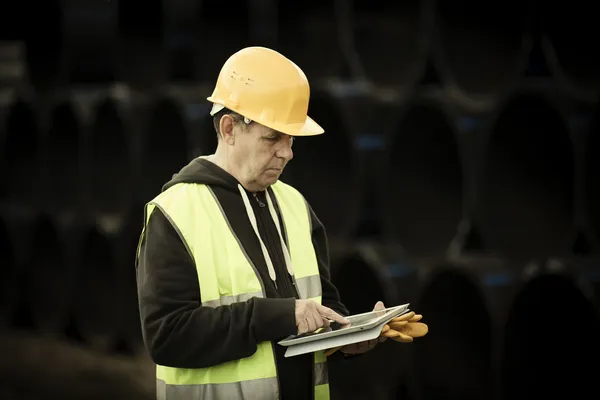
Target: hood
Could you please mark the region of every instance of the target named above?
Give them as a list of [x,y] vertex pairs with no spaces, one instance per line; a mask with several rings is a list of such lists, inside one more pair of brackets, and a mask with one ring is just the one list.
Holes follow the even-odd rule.
[[162,191],[166,190],[177,183],[196,183],[222,187],[237,193],[239,182],[234,177],[217,165],[201,157],[198,157],[193,160],[179,171],[179,172],[173,175],[172,179],[163,186]]
[[[261,248],[269,271],[269,275],[277,287],[275,272],[272,261],[266,247],[263,242],[259,232],[255,215],[249,197],[253,196],[230,174],[215,164],[202,157],[198,157],[180,170],[177,174],[173,175],[172,179],[163,186],[163,191],[178,183],[196,183],[222,187],[226,189],[237,193],[241,196],[243,207],[244,207],[254,231],[261,244]],[[290,275],[294,276],[291,260],[288,249],[281,232],[279,218],[268,189],[260,194],[264,200],[279,234],[280,241],[282,248],[287,269]]]

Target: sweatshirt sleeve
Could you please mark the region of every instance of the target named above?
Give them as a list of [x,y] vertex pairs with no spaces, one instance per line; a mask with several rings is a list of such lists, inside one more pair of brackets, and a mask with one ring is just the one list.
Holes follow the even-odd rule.
[[144,342],[148,352],[155,363],[165,366],[181,368],[203,368],[254,355],[259,342],[277,340],[297,332],[295,321],[295,299],[254,298],[247,301],[214,308],[202,306],[199,284],[194,262],[177,232],[161,211],[156,208],[150,216],[145,234],[140,245],[140,253],[137,264],[137,284],[141,324]]
[[321,278],[322,292],[322,304],[332,309],[342,316],[348,316],[349,312],[341,300],[337,288],[331,280],[328,242],[325,228],[310,205],[309,206],[312,229],[312,240],[316,255]]

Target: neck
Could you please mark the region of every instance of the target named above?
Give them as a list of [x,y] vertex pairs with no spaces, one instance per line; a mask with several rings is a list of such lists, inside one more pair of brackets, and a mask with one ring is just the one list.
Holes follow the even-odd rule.
[[240,169],[236,167],[234,163],[232,163],[226,149],[224,149],[220,146],[217,146],[217,149],[214,154],[208,156],[205,158],[212,162],[227,172],[231,175],[247,190],[252,193],[255,193],[259,191],[265,190],[265,188],[259,187],[253,182],[244,179],[243,174],[241,174]]

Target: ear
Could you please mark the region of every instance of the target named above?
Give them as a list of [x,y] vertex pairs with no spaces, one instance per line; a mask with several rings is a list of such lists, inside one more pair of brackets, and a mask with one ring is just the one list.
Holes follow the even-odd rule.
[[220,120],[219,124],[219,128],[221,133],[221,136],[225,143],[229,145],[234,145],[234,121],[232,117],[228,115],[223,115]]

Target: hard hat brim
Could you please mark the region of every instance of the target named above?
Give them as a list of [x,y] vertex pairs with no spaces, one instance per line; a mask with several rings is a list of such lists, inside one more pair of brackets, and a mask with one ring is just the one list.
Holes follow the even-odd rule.
[[[324,133],[324,129],[315,121],[311,117],[307,116],[304,123],[294,124],[286,124],[262,122],[258,120],[253,120],[256,122],[282,133],[292,136],[312,136],[319,135]],[[209,114],[212,116],[226,107],[224,105],[217,103],[213,103],[213,106]],[[214,101],[209,96],[208,101]],[[237,112],[236,110],[232,110]]]
[[295,136],[312,136],[322,134],[324,133],[324,129],[315,121],[311,118],[312,117],[307,116],[306,121],[303,128],[302,128],[301,132],[295,135],[290,134],[290,135]]

